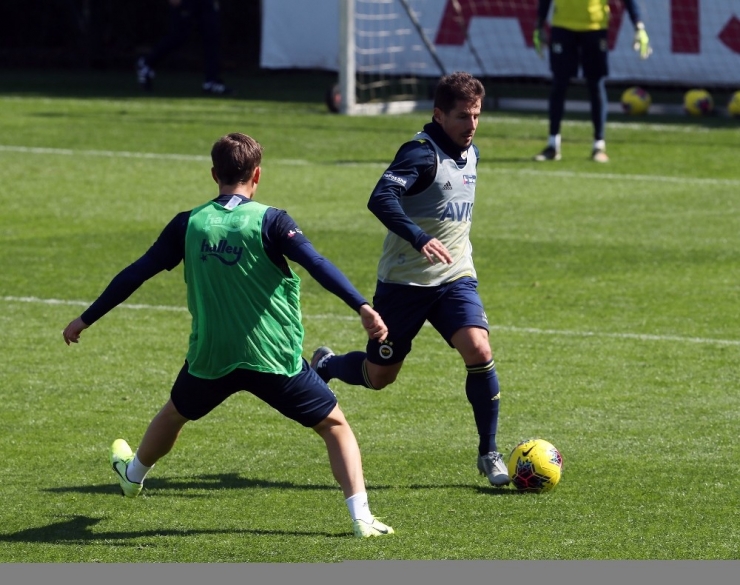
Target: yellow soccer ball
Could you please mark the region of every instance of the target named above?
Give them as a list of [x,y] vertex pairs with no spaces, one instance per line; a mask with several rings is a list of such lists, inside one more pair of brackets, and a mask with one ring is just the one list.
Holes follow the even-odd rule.
[[740,91],[737,91],[732,94],[727,106],[727,110],[728,114],[732,117],[740,117]]
[[529,492],[540,493],[552,490],[561,480],[563,461],[560,452],[549,442],[542,439],[531,439],[519,443],[510,453],[507,467],[511,481],[516,489],[521,492]]
[[621,105],[624,112],[631,115],[642,115],[647,113],[652,101],[649,92],[639,87],[635,86],[627,89],[623,92],[621,99]]
[[686,113],[692,116],[704,116],[712,113],[714,106],[713,99],[709,92],[703,89],[692,89],[687,91],[684,97],[684,109]]

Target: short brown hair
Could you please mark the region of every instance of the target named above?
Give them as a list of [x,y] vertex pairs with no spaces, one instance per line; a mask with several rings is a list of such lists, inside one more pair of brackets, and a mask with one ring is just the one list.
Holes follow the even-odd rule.
[[453,109],[458,101],[469,103],[473,102],[479,99],[482,101],[485,95],[485,90],[483,84],[477,79],[467,72],[455,72],[440,79],[435,90],[434,101],[434,107],[439,109],[445,113],[449,113]]
[[248,182],[252,177],[255,170],[261,163],[263,149],[261,145],[251,137],[241,133],[230,133],[214,143],[211,152],[211,157],[215,173],[221,183],[228,185]]

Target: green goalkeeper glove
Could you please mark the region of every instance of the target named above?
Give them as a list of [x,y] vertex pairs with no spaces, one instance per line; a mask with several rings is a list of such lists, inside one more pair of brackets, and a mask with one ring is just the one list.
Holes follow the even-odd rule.
[[649,38],[642,22],[638,22],[635,27],[635,34],[634,38],[633,49],[638,52],[641,59],[646,59],[652,54],[652,49],[649,43]]
[[548,42],[547,38],[547,34],[543,26],[539,26],[535,28],[533,35],[533,42],[535,50],[539,57],[542,58],[544,55],[544,49]]

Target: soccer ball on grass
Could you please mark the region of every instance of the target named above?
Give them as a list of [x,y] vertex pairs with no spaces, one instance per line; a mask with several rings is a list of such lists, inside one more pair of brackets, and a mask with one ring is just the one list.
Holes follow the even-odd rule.
[[635,86],[627,89],[623,92],[621,99],[621,105],[624,112],[631,115],[639,115],[646,114],[651,104],[651,96],[647,91],[639,87]]
[[684,109],[686,113],[692,116],[702,116],[711,114],[714,107],[713,99],[709,92],[703,89],[692,89],[687,91],[684,97]]
[[562,473],[562,457],[559,451],[549,442],[542,439],[530,439],[520,443],[511,451],[508,461],[508,471],[511,481],[516,489],[521,492],[529,492],[540,493],[550,491],[559,483]]
[[728,114],[732,117],[740,117],[740,91],[737,91],[732,94],[727,106],[727,110]]

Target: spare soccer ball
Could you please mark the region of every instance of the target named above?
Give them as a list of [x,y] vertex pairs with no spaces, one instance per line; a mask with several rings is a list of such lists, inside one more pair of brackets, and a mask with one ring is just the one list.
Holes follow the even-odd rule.
[[516,489],[521,492],[529,492],[540,493],[550,491],[559,483],[562,473],[562,457],[559,451],[550,443],[542,439],[532,439],[519,443],[510,453],[508,461],[508,471],[511,481]]
[[340,88],[339,84],[335,84],[328,88],[325,95],[325,102],[330,112],[335,113],[339,113],[341,105],[341,95]]
[[637,86],[631,87],[624,91],[621,98],[621,105],[624,112],[631,115],[639,115],[646,114],[651,104],[651,95],[645,90]]
[[740,91],[736,91],[731,97],[728,103],[727,110],[728,114],[732,117],[740,117]]
[[692,89],[687,91],[684,97],[684,109],[687,114],[694,116],[702,116],[710,114],[713,110],[714,105],[712,97],[706,90],[700,89]]

